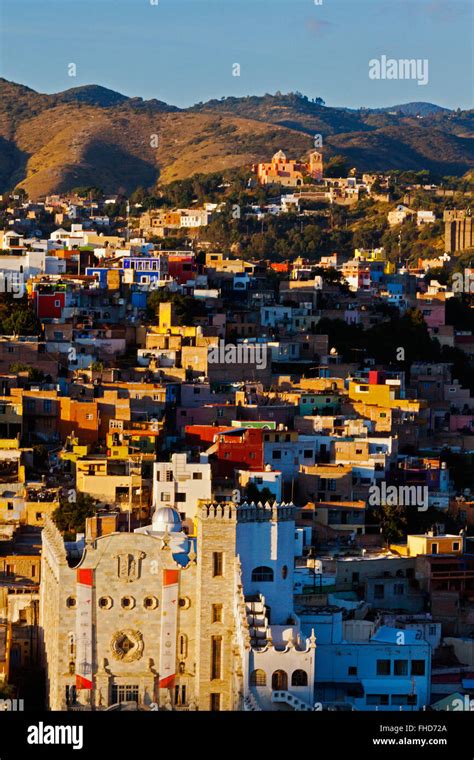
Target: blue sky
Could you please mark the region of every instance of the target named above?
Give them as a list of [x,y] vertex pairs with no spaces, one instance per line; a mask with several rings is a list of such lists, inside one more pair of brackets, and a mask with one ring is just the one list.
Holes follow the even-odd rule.
[[[0,0],[0,76],[29,86],[41,92],[54,92],[85,84],[99,84],[133,96],[154,97],[182,107],[213,98],[298,90],[311,97],[322,96],[328,105],[377,107],[418,100],[434,102],[447,107],[473,108],[473,75],[474,5],[471,0],[323,0],[320,6],[313,0],[158,0],[158,5],[150,5],[155,0]],[[371,80],[368,76],[368,61],[383,55],[392,58],[417,58],[429,60],[429,83],[424,87],[411,80]],[[68,63],[76,63],[77,77],[68,76]],[[231,76],[233,63],[240,63],[240,77]]]

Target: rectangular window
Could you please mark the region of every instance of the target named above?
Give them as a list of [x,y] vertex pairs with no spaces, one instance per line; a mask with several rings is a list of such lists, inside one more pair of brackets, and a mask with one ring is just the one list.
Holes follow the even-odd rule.
[[394,660],[394,676],[408,676],[408,660]]
[[76,703],[77,697],[76,686],[74,685],[67,685],[65,688],[66,705],[69,706]]
[[385,694],[380,695],[367,695],[366,700],[367,705],[389,705],[389,696]]
[[182,502],[180,503],[186,502],[186,493],[182,492],[178,492],[177,494],[176,492],[176,502]]
[[274,450],[272,454],[272,458],[275,460],[281,460],[281,450]]
[[210,696],[210,710],[213,711],[220,711],[220,699],[221,695],[217,693],[211,693]]
[[223,552],[213,552],[213,577],[219,577],[223,575]]
[[175,685],[175,705],[181,706],[186,704],[186,685]]
[[194,472],[193,475],[193,480],[202,480],[202,473],[200,472]]
[[412,660],[411,667],[411,675],[414,676],[424,676],[425,674],[425,661],[423,660]]
[[119,685],[113,684],[111,691],[111,700],[112,704],[116,704],[129,701],[134,701],[138,703],[139,693],[139,685]]
[[382,584],[375,584],[374,587],[374,598],[377,599],[383,599],[384,597],[384,585]]
[[211,636],[211,679],[213,680],[221,678],[222,648],[222,636]]
[[218,623],[222,622],[222,604],[213,604],[212,607],[212,623]]
[[377,676],[386,676],[391,675],[391,661],[384,659],[382,660],[377,660]]
[[357,676],[357,667],[355,666],[349,666],[348,669],[348,675],[353,676]]

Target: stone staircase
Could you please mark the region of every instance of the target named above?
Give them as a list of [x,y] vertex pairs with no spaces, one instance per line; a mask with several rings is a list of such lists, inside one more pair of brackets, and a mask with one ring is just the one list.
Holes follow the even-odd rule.
[[313,711],[314,708],[288,692],[289,691],[282,690],[280,691],[273,691],[271,699],[273,703],[287,704],[289,706],[295,711]]
[[244,698],[243,703],[244,711],[261,711],[262,709],[259,704],[255,696],[251,691]]
[[258,593],[257,595],[247,596],[245,598],[246,612],[251,644],[252,648],[262,648],[266,646],[268,641],[268,622],[264,597]]

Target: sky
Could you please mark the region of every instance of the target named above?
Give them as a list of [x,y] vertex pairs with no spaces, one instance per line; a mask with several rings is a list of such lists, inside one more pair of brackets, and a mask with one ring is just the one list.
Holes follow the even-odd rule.
[[[448,108],[472,108],[474,104],[474,2],[470,0],[0,0],[0,76],[48,94],[87,84],[98,84],[131,96],[158,99],[182,107],[213,98],[299,91],[311,98],[322,97],[327,105],[351,107],[383,107],[413,101],[433,102]],[[428,60],[428,84],[420,85],[416,79],[370,79],[369,61],[383,57]]]

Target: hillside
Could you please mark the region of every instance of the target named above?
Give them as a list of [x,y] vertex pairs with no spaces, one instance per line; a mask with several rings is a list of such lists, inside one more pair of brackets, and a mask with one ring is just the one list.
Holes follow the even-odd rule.
[[298,158],[312,148],[315,134],[323,134],[325,157],[343,153],[352,164],[363,170],[404,169],[428,169],[439,175],[462,175],[474,166],[474,112],[452,112],[430,106],[423,118],[412,117],[413,108],[395,115],[383,109],[353,111],[328,107],[297,94],[212,100],[187,109],[179,109],[156,99],[147,101],[129,97],[97,85],[74,88],[54,95],[40,94],[29,88],[0,79],[0,192],[20,184],[33,199],[55,191],[65,191],[79,185],[96,185],[108,192],[131,191],[140,185],[148,187],[201,173],[219,171],[267,159],[279,148]]
[[449,109],[443,108],[435,104],[423,102],[411,102],[409,103],[396,105],[389,107],[374,109],[368,109],[373,113],[389,112],[390,113],[399,113],[405,116],[419,116],[424,117],[439,113],[450,113]]

